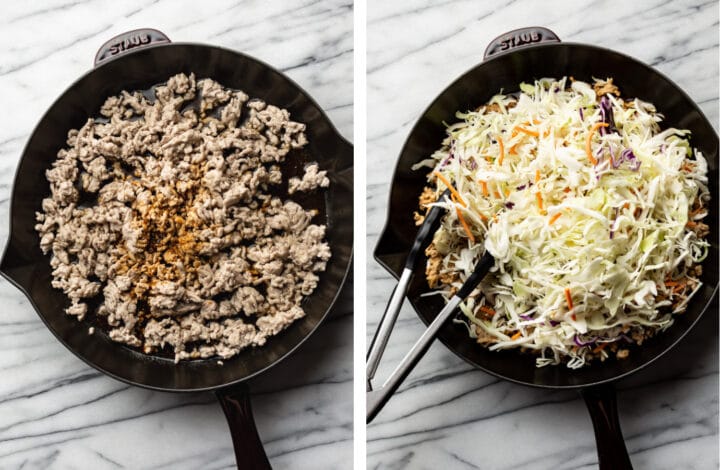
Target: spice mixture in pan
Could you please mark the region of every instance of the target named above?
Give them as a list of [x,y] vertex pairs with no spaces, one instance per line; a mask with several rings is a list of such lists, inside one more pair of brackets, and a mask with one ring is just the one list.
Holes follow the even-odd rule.
[[[324,239],[326,226],[312,222],[318,213],[278,194],[284,180],[283,165],[290,151],[306,145],[305,125],[291,120],[288,111],[249,97],[241,91],[227,89],[212,80],[181,74],[171,77],[165,85],[156,87],[151,99],[138,91],[110,97],[101,108],[102,118],[88,120],[81,129],[69,131],[67,144],[46,174],[51,191],[37,214],[41,250],[50,254],[54,288],[62,289],[71,301],[65,312],[83,319],[88,313],[97,315],[113,340],[153,353],[169,347],[178,360],[217,356],[227,359],[248,346],[258,346],[305,314],[300,302],[314,291],[332,253]],[[325,171],[310,163],[301,178],[289,178],[289,192],[310,191],[330,185]]]

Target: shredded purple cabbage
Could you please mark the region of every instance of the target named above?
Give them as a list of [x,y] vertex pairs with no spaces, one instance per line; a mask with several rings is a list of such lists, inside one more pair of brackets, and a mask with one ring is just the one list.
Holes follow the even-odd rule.
[[626,149],[621,153],[624,155],[625,161],[631,162],[630,163],[630,169],[633,171],[638,171],[641,164],[641,163],[634,154],[631,149]]
[[594,338],[594,339],[590,341],[584,342],[579,339],[577,335],[576,334],[573,338],[574,343],[578,346],[581,347],[594,344],[597,342],[598,338]]
[[554,320],[550,320],[549,322],[551,326],[556,326],[560,324],[560,322]]
[[451,151],[446,158],[441,162],[439,167],[442,168],[444,168],[449,162],[451,160],[454,158],[454,155]]
[[604,136],[610,133],[617,133],[618,131],[615,125],[612,107],[612,103],[606,95],[601,98],[600,103],[600,109],[602,120],[602,122],[607,123],[609,126],[599,128],[600,134]]
[[532,319],[532,314],[523,314],[518,316],[524,320],[528,320]]
[[584,121],[584,117],[583,108],[579,108],[579,113],[581,121]]
[[620,151],[620,156],[616,159],[612,158],[612,164],[613,168],[617,169],[625,162],[630,163],[628,168],[632,171],[638,171],[641,163],[634,154],[632,150],[627,148]]
[[624,340],[629,343],[633,343],[634,342],[631,337],[628,336],[624,334],[620,334],[618,338],[622,338]]
[[515,204],[509,201],[508,201],[506,202],[505,203],[505,207],[508,209],[513,209],[514,205]]
[[528,181],[528,183],[526,184],[521,185],[516,187],[516,190],[523,190],[532,186],[533,186],[533,182],[532,181]]

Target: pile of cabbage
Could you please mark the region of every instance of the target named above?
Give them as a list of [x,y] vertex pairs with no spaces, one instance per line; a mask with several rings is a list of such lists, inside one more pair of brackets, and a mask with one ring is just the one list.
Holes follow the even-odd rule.
[[691,149],[687,130],[659,128],[663,118],[651,103],[624,99],[607,92],[599,96],[591,84],[566,78],[537,80],[534,84],[521,83],[518,94],[499,94],[475,111],[457,114],[458,122],[448,126],[443,147],[415,167],[433,167],[427,177],[438,198],[450,182],[453,195],[422,208],[439,205],[449,210],[431,245],[443,258],[439,269],[454,278],[438,290],[447,300],[469,275],[486,249],[496,258],[493,271],[460,307],[470,335],[491,349],[522,348],[537,353],[536,366],[565,363],[575,369],[654,334],[669,327],[701,285],[696,267],[707,255],[709,244],[691,227],[708,214],[707,162],[699,151]]

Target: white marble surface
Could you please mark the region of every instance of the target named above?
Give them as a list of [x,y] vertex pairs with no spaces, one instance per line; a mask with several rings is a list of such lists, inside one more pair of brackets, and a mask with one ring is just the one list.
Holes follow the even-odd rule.
[[[286,72],[318,101],[344,136],[352,141],[352,2],[348,0],[268,2],[256,1],[147,1],[58,0],[38,2],[4,2],[0,22],[0,98],[4,109],[0,117],[0,244],[4,246],[7,234],[8,202],[14,170],[30,132],[48,106],[72,81],[90,68],[97,48],[113,35],[139,27],[155,27],[165,32],[172,40],[215,44],[247,52]],[[0,460],[1,469],[139,469],[143,468],[204,469],[235,468],[232,446],[225,419],[212,394],[179,395],[153,392],[128,386],[99,374],[74,357],[48,332],[23,296],[5,281],[0,279]],[[274,468],[346,469],[352,458],[352,299],[347,294],[342,306],[298,353],[251,384],[254,394],[253,404],[258,426]]]
[[[553,29],[563,40],[594,43],[623,52],[649,63],[676,81],[698,103],[717,129],[718,119],[718,2],[644,0],[587,2],[521,0],[493,2],[459,1],[424,1],[388,2],[372,0],[368,1],[368,190],[367,251],[371,254],[384,222],[389,185],[396,158],[410,129],[428,103],[454,79],[480,61],[486,44],[498,34],[523,26],[540,25]],[[472,369],[440,344],[435,344],[368,430],[368,469],[590,469],[598,467],[590,420],[582,402],[574,392],[548,392],[505,383]],[[622,385],[619,393],[621,422],[635,469],[718,469],[718,377],[717,306],[708,321],[684,346],[689,361],[687,370],[675,370],[666,362]],[[424,329],[410,307],[404,307],[377,377],[385,377]],[[368,337],[372,334],[394,284],[389,275],[370,258],[368,262]]]

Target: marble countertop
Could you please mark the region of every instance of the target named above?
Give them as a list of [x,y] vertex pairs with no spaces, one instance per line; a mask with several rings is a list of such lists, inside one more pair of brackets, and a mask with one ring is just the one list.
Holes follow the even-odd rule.
[[[165,0],[112,2],[97,0],[55,0],[44,2],[12,2],[4,5],[0,25],[0,95],[4,110],[0,116],[0,244],[4,246],[7,235],[8,204],[14,171],[26,140],[42,114],[70,83],[90,68],[97,48],[115,34],[141,27],[154,27],[166,33],[172,40],[214,44],[246,52],[285,72],[318,101],[344,136],[352,141],[353,58],[352,0],[315,1],[303,0],[288,2],[226,1],[206,2]],[[155,469],[228,469],[236,467],[229,432],[221,409],[211,394],[165,394],[132,387],[99,374],[71,354],[46,329],[25,298],[5,280],[0,280],[0,386],[0,468]],[[256,422],[274,468],[346,469],[353,453],[352,408],[352,285],[330,318],[297,353],[251,383]]]
[[[614,1],[584,2],[513,0],[496,2],[446,1],[372,2],[368,3],[368,137],[367,252],[371,255],[383,225],[392,170],[404,140],[421,112],[450,82],[480,61],[485,45],[497,35],[522,26],[543,25],[556,32],[562,40],[597,44],[626,53],[652,65],[678,83],[700,106],[717,129],[718,121],[718,2],[644,0],[635,2]],[[597,469],[597,458],[590,419],[577,393],[538,390],[503,382],[470,367],[439,343],[434,345],[367,431],[367,468],[520,469]],[[688,356],[687,369],[677,370],[666,360],[620,385],[619,406],[624,435],[636,469],[718,469],[718,304],[677,353]],[[424,329],[422,324],[407,304],[401,313],[377,377],[386,377]],[[377,263],[368,258],[368,340],[373,333],[395,282]]]

